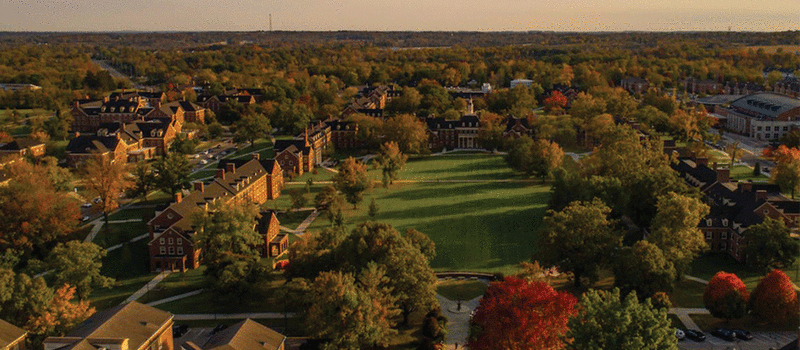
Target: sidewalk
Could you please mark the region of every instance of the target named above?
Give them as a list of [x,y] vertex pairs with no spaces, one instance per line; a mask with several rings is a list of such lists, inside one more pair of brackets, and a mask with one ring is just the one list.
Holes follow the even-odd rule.
[[677,316],[687,329],[699,330],[699,328],[695,322],[688,316],[691,314],[709,314],[708,310],[704,308],[670,308],[669,311],[670,314],[674,314]]
[[137,300],[150,290],[154,288],[158,283],[171,273],[171,271],[163,271],[155,277],[143,287],[127,298],[122,304],[125,304]]
[[182,294],[151,302],[146,304],[146,305],[150,306],[154,306],[166,303],[185,298],[200,294],[203,290],[204,289],[201,289]]
[[290,318],[296,315],[293,313],[240,313],[238,314],[174,314],[174,320],[205,320],[228,319],[244,319],[248,318],[253,319],[281,319],[285,317]]

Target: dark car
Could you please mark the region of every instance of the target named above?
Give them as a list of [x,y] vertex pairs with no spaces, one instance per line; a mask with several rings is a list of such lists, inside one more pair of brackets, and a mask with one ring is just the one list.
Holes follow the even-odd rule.
[[705,334],[702,332],[697,330],[693,330],[689,329],[684,331],[686,337],[695,341],[701,342],[705,340],[706,338]]
[[712,335],[721,339],[729,341],[733,341],[737,338],[735,334],[732,330],[724,328],[715,328],[711,333]]
[[736,337],[742,340],[752,340],[753,338],[752,334],[748,331],[737,329],[735,329],[731,331],[733,331]]
[[173,327],[173,336],[174,338],[178,338],[180,337],[188,331],[188,325],[184,324],[174,324]]

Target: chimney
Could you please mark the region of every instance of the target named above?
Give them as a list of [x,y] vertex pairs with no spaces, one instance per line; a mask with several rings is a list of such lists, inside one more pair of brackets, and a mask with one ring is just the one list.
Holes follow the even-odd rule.
[[80,136],[80,132],[75,132],[74,135],[75,139],[76,138]]
[[202,193],[204,192],[204,184],[202,181],[198,181],[193,184],[195,192],[196,191],[198,191]]
[[756,193],[756,200],[766,200],[767,198],[767,191],[765,190],[757,190]]
[[225,169],[217,169],[217,173],[216,177],[222,180],[226,179],[225,178]]
[[309,146],[308,137],[308,128],[306,128],[304,134],[304,139],[306,148],[307,147]]
[[696,165],[698,166],[702,165],[704,166],[708,166],[708,158],[702,157],[697,157],[695,160]]
[[724,168],[720,168],[722,169],[716,169],[717,181],[718,182],[722,183],[729,182],[730,180],[730,169]]
[[259,160],[260,160],[260,154],[258,153],[253,153],[252,155],[252,159]]
[[747,181],[747,182],[740,183],[739,186],[742,192],[751,192],[752,190],[752,183],[751,181]]
[[180,203],[182,200],[182,192],[177,192],[174,197],[175,203]]
[[226,173],[227,172],[232,174],[235,173],[235,164],[233,163],[226,163],[225,166]]

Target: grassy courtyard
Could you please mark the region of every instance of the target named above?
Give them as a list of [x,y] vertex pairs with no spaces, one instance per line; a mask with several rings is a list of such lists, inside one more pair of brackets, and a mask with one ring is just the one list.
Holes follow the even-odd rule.
[[[529,260],[535,250],[536,234],[540,228],[549,198],[549,184],[542,184],[538,181],[494,182],[486,180],[520,180],[499,156],[477,155],[455,155],[411,159],[400,175],[400,180],[429,181],[409,183],[398,182],[386,189],[378,187],[367,193],[357,209],[350,207],[345,212],[348,229],[367,220],[390,222],[400,233],[412,227],[428,235],[437,244],[437,256],[431,264],[436,271],[459,270],[513,273],[520,261]],[[321,215],[308,229],[318,232],[331,224]],[[380,208],[379,214],[372,220],[367,214],[369,203],[373,197]],[[272,205],[283,210],[289,206],[289,195],[283,195]],[[381,177],[379,169],[370,169],[370,176],[377,182]],[[309,203],[323,185],[317,184],[312,188]],[[303,220],[292,216],[286,222],[291,227]],[[481,180],[485,182],[446,182],[452,181]]]

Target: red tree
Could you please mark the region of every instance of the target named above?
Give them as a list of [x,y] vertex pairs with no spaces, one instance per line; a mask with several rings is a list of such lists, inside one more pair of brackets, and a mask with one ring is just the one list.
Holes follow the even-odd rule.
[[575,312],[576,298],[568,293],[558,292],[544,282],[531,282],[508,276],[504,281],[492,283],[475,312],[472,321],[477,330],[467,344],[471,350],[492,349],[556,349],[561,347],[561,337],[567,330],[567,321]]
[[751,296],[750,301],[748,306],[754,315],[771,323],[776,324],[781,324],[798,317],[799,307],[797,294],[789,277],[782,271],[777,269],[772,271],[758,283]]
[[544,99],[544,103],[545,107],[548,112],[559,111],[563,110],[567,104],[567,100],[565,96],[559,91],[556,90],[552,92],[550,97]]
[[734,274],[720,271],[711,279],[706,287],[703,297],[704,304],[711,314],[715,317],[729,320],[743,317],[746,313],[749,294],[744,283]]

